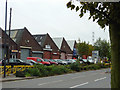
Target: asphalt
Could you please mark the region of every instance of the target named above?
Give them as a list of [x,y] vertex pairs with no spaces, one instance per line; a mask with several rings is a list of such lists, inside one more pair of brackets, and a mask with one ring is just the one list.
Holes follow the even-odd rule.
[[30,79],[19,80],[7,82],[3,82],[2,84],[2,88],[110,88],[110,80],[111,76],[110,73],[106,73],[104,72],[109,71],[109,69],[103,69],[101,70],[89,71],[74,73],[62,75],[54,76],[40,78]]

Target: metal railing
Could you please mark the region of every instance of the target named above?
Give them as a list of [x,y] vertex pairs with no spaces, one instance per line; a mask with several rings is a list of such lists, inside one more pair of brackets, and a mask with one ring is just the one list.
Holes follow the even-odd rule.
[[[11,65],[7,65],[6,68],[6,75],[10,76],[8,75],[10,74],[14,74],[18,71],[24,71],[24,70],[29,68],[33,68],[33,66],[29,65],[17,65],[13,66],[13,67],[12,69]],[[0,66],[0,75],[4,74],[4,66]]]
[[[8,65],[6,67],[6,75],[9,75],[11,72],[11,67],[12,66]],[[4,66],[0,66],[0,75],[3,74],[4,74]]]

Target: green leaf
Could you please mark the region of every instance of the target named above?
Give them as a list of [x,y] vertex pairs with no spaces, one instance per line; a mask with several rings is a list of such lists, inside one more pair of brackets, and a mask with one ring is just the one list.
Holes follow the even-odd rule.
[[76,7],[76,13],[79,9],[79,6]]
[[88,19],[89,21],[91,19],[91,15]]
[[72,7],[71,6],[71,2],[68,2],[67,5],[68,8]]
[[73,10],[75,7],[76,6],[72,4],[71,6],[71,10]]
[[83,15],[83,14],[82,12],[79,16],[80,16],[80,19]]

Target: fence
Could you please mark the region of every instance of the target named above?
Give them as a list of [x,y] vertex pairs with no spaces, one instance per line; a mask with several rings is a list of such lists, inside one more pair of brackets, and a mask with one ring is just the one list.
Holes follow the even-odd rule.
[[[15,65],[13,68],[9,65],[7,65],[6,68],[6,75],[13,74],[14,74],[18,71],[23,71],[28,68],[33,68],[33,66],[27,65]],[[4,66],[0,66],[0,75],[3,74],[4,74]]]

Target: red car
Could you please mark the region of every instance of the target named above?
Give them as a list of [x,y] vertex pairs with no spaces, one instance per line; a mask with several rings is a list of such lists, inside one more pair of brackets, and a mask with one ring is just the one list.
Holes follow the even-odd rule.
[[35,57],[27,57],[27,60],[34,60],[35,62],[42,63],[44,65],[45,65],[49,66],[50,64],[50,62],[47,62],[42,59],[43,58]]
[[53,65],[58,65],[58,64],[55,60],[51,59],[48,59],[48,61],[52,64],[50,65],[55,64]]

